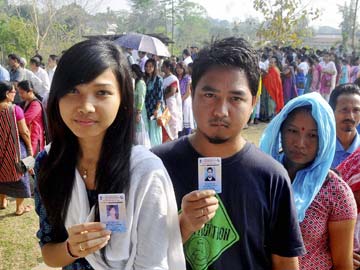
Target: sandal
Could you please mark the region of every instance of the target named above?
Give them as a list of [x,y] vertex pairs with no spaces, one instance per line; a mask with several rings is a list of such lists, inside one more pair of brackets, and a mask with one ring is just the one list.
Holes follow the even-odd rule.
[[20,216],[31,211],[32,210],[32,206],[31,205],[27,205],[27,206],[19,208],[15,213],[16,216]]

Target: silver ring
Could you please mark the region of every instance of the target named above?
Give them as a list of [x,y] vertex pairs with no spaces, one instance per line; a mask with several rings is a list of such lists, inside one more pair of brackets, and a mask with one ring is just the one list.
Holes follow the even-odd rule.
[[81,250],[82,252],[85,251],[85,248],[83,248],[81,242],[79,245],[80,252]]

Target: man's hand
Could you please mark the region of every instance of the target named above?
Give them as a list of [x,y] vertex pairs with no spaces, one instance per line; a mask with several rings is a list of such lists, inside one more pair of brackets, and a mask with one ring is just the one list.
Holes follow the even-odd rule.
[[199,191],[197,190],[187,194],[183,197],[181,207],[183,212],[179,215],[180,227],[182,236],[183,244],[187,241],[191,235],[193,233],[199,230],[210,220],[215,216],[218,205],[218,201],[215,195],[215,191],[211,190],[203,190]]

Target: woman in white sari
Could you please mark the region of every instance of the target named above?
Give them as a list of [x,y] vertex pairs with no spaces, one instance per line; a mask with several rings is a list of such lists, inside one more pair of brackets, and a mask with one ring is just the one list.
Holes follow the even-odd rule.
[[171,119],[170,119],[168,128],[166,130],[171,141],[178,138],[178,134],[182,129],[182,122],[183,124],[182,115],[182,102],[179,84],[179,82],[176,76],[172,74],[172,66],[170,60],[165,60],[162,66],[162,70],[164,73],[163,87],[164,91],[164,96],[166,103],[171,115]]
[[178,78],[179,81],[180,91],[182,99],[183,124],[182,130],[180,136],[187,135],[189,135],[194,127],[194,122],[192,108],[191,85],[191,76],[187,73],[187,69],[186,65],[182,62],[180,62],[176,64],[176,74]]

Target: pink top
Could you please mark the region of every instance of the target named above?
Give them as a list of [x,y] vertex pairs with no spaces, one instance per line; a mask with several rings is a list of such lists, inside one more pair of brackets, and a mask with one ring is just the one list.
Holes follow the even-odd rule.
[[45,144],[44,133],[44,125],[42,117],[42,108],[40,102],[39,102],[35,100],[30,103],[24,110],[24,112],[26,123],[30,131],[32,149],[35,156],[39,151],[40,151],[44,149]]
[[315,65],[313,65],[312,70],[312,82],[310,88],[312,92],[319,92],[320,90],[320,85],[321,69],[321,65],[319,64]]
[[16,122],[20,121],[20,120],[24,119],[24,113],[22,108],[16,105],[14,107]]
[[305,270],[313,270],[317,269],[328,270],[332,269],[332,260],[330,251],[329,240],[328,222],[356,219],[357,213],[356,203],[352,192],[349,186],[340,178],[334,172],[330,171],[328,176],[320,190],[307,210],[305,218],[300,224],[301,229],[304,242],[307,252],[305,255],[299,258],[300,269]]

